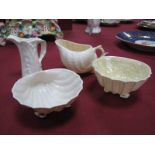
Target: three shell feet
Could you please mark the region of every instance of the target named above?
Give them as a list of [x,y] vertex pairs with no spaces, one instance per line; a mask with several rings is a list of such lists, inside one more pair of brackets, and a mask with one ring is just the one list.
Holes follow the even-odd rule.
[[130,94],[121,94],[120,97],[125,99],[129,98]]
[[67,108],[71,107],[71,103],[69,104],[68,104],[65,106],[56,107],[51,109],[35,109],[34,115],[38,117],[39,118],[46,118],[48,115],[49,114],[52,112],[59,112],[66,108]]
[[[120,97],[126,99],[130,97],[130,94],[128,93],[124,94],[120,94]],[[106,93],[111,92],[109,90],[105,89],[104,90]],[[117,93],[112,93],[115,94]]]
[[48,115],[44,113],[34,112],[35,116],[39,117],[40,118],[46,118],[47,116]]

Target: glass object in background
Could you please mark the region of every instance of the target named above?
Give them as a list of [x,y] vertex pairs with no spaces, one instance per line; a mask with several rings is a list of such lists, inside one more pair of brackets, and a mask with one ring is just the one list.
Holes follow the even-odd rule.
[[116,19],[101,19],[101,25],[114,26],[118,25],[120,22],[120,20]]
[[155,20],[144,20],[142,21],[137,24],[139,28],[143,28],[150,29],[154,30],[155,28]]
[[100,23],[100,19],[88,19],[87,22],[87,29],[86,27],[85,32],[89,34],[90,36],[92,33],[96,34],[101,32]]

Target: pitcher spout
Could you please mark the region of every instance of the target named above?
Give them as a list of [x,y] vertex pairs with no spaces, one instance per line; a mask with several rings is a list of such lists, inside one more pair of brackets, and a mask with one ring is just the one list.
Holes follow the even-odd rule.
[[12,42],[16,44],[20,43],[22,38],[20,38],[14,35],[9,35],[7,38],[7,40]]

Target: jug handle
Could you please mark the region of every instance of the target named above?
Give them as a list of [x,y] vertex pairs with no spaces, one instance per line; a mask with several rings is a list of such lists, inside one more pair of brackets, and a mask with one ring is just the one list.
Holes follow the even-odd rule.
[[41,63],[42,60],[46,53],[46,41],[42,40],[40,40],[39,43],[41,45],[41,49],[39,57],[39,62]]
[[107,55],[109,53],[105,52],[105,51],[102,46],[103,45],[99,45],[93,49],[95,49],[95,51],[96,53],[96,50],[100,50],[101,52],[101,56]]

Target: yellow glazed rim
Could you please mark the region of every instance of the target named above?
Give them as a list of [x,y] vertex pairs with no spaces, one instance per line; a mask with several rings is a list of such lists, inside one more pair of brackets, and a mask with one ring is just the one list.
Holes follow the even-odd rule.
[[[108,78],[112,80],[120,81],[125,82],[137,82],[142,81],[147,79],[151,76],[152,72],[151,71],[151,67],[145,63],[137,60],[123,57],[113,56],[103,56],[99,58],[98,58],[93,61],[92,66],[95,72],[99,74],[100,76]],[[146,75],[143,75],[143,77],[140,77],[136,79],[136,78],[131,79],[126,76],[126,80],[124,77],[124,79],[120,78],[119,80],[118,76],[116,79],[116,74],[114,74],[114,76],[107,75],[109,74],[104,72],[106,71],[102,71],[102,69],[107,69],[107,67],[108,65],[108,69],[113,69],[112,63],[108,63],[110,64],[102,67],[104,68],[100,68],[99,65],[99,63],[111,61],[112,60],[120,61],[122,66],[122,63],[127,64],[131,64],[135,65],[135,67],[139,65],[141,65],[142,69],[145,69]],[[135,74],[136,76],[136,73],[140,72],[140,70],[137,70],[139,71],[135,73],[131,73],[131,74]],[[118,69],[116,65],[115,64],[115,68]],[[120,72],[123,72],[121,69]],[[129,69],[130,71],[130,67],[129,65]],[[113,71],[111,71],[112,74]],[[116,73],[118,72],[113,72],[115,73]],[[118,67],[120,66],[119,64]],[[139,68],[138,66],[137,68]],[[126,70],[125,72],[127,72]],[[118,75],[119,77],[119,74]]]

